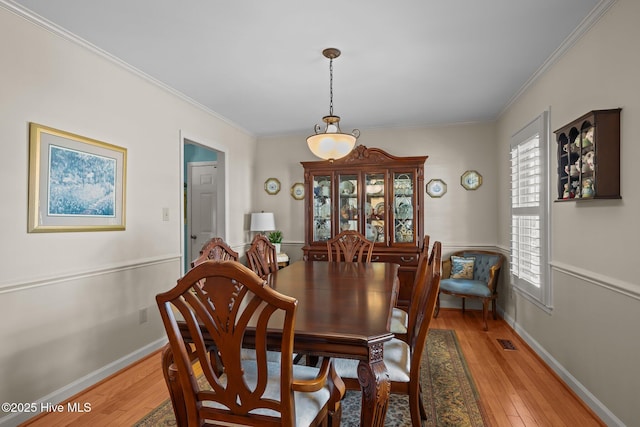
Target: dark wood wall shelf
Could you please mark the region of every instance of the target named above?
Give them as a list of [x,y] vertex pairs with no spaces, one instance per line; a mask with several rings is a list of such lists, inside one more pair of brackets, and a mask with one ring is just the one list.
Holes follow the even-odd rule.
[[621,109],[610,109],[606,110],[593,110],[555,131],[556,139],[558,146],[558,165],[557,169],[558,181],[557,187],[558,195],[556,201],[560,202],[602,199],[620,199],[620,115]]

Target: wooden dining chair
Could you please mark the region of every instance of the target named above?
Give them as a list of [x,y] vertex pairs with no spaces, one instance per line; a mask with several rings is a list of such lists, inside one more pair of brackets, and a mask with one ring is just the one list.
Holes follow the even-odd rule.
[[335,261],[356,262],[371,262],[374,244],[363,235],[357,231],[353,230],[346,230],[341,232],[333,238],[327,241],[328,259],[329,262]]
[[393,308],[390,330],[398,338],[403,340],[408,343],[408,330],[412,329],[417,319],[419,307],[418,306],[419,296],[425,283],[421,280],[421,276],[428,265],[430,235],[425,235],[423,241],[422,249],[419,256],[417,269],[412,287],[409,309],[405,310],[398,307]]
[[[246,266],[234,261],[223,261],[214,263],[205,262],[193,268],[171,290],[157,295],[156,299],[169,342],[163,353],[163,368],[179,426],[230,425],[260,425],[311,426],[326,425],[329,415],[334,426],[338,426],[340,421],[340,401],[344,394],[344,386],[327,357],[323,359],[319,368],[292,364],[292,357],[297,300],[277,292]],[[283,356],[278,363],[267,361],[267,346],[279,349]],[[252,359],[243,359],[240,353],[244,346],[255,347],[256,357]],[[224,369],[219,370],[209,349],[212,342],[218,350],[216,356]],[[194,369],[197,363],[204,374],[197,378]],[[276,332],[279,339],[268,340]]]
[[[383,359],[388,371],[391,384],[391,393],[408,395],[412,423],[412,427],[420,427],[427,417],[421,394],[420,377],[420,370],[427,339],[430,322],[432,318],[439,289],[441,270],[441,242],[436,241],[433,246],[426,269],[421,272],[420,279],[423,284],[419,298],[418,312],[415,324],[408,332],[408,343],[396,337],[384,343]],[[335,369],[349,390],[360,390],[360,385],[357,379],[358,361],[349,359],[334,359]]]
[[275,247],[268,239],[265,235],[259,234],[254,237],[254,238],[250,247],[246,253],[248,265],[258,276],[264,278],[269,274],[278,270],[277,254]]
[[232,249],[221,237],[214,237],[205,243],[199,253],[199,257],[190,263],[192,268],[206,261],[211,260],[221,261],[224,260],[230,260],[237,261],[239,256],[237,252]]

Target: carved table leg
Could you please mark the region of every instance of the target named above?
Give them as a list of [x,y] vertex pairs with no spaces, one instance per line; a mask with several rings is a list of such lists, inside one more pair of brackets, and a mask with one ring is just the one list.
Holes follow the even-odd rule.
[[362,391],[362,401],[361,426],[384,426],[390,391],[390,382],[388,373],[382,357],[383,353],[383,343],[373,345],[370,351],[370,357],[369,364],[361,360],[358,366],[358,378]]

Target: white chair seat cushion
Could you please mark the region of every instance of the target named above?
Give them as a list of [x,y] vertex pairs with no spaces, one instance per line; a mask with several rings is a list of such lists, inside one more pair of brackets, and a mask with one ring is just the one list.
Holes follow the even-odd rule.
[[[330,398],[329,384],[325,384],[323,388],[315,392],[294,392],[296,420],[296,426],[309,426],[314,419]],[[266,398],[280,401],[280,385],[281,381],[280,370],[280,363],[268,362],[268,381],[265,393],[263,398]],[[317,377],[320,369],[301,365],[293,365],[293,376],[295,380],[311,380]],[[248,359],[243,359],[242,363],[245,381],[250,388],[255,387],[257,375],[256,364],[254,360]],[[267,409],[257,409],[251,413],[273,416],[280,416],[277,412]],[[216,402],[206,401],[202,403],[206,406],[224,409],[227,407]],[[227,377],[224,373],[220,378],[221,385],[225,386],[227,382]]]
[[407,312],[399,308],[394,307],[392,313],[391,321],[390,326],[390,332],[397,334],[406,334],[408,326],[408,316]]
[[[396,382],[406,383],[410,382],[410,368],[411,362],[410,347],[404,341],[394,338],[389,341],[385,342],[383,351],[385,364],[391,381]],[[336,371],[341,378],[353,378],[357,379],[357,368],[359,361],[352,359],[342,359],[334,358],[333,361]]]

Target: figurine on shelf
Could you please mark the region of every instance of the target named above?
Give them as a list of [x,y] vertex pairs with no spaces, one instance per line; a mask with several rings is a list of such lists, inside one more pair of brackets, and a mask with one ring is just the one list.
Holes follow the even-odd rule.
[[570,164],[572,165],[565,165],[564,169],[566,174],[571,176],[574,177],[578,175],[578,170],[575,164]]
[[594,129],[595,128],[591,127],[585,131],[583,131],[582,138],[582,148],[587,147],[593,144],[593,135]]
[[587,178],[583,180],[581,195],[582,193],[582,198],[590,198],[594,196],[595,192],[593,188],[593,181],[591,178]]
[[575,197],[575,193],[568,182],[564,184],[563,199],[570,199]]
[[583,165],[586,164],[588,169],[587,170],[593,171],[594,169],[595,152],[592,150],[583,155]]

